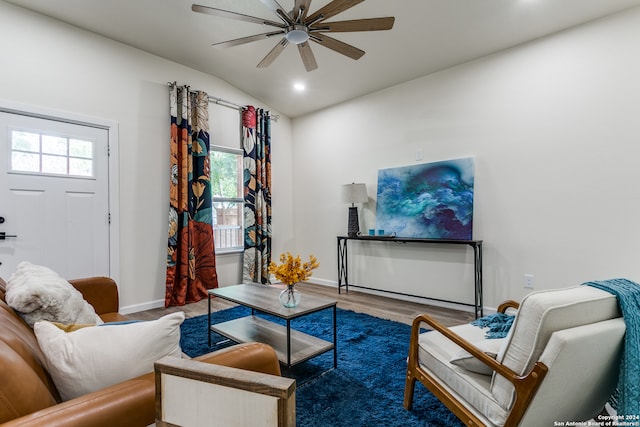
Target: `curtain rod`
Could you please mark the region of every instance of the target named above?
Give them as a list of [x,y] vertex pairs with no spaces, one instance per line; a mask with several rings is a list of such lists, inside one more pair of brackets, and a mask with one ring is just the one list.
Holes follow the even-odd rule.
[[[216,97],[208,95],[208,102],[213,103],[230,108],[236,109],[239,111],[241,111],[246,108],[246,107],[221,98]],[[281,116],[277,115],[273,115],[269,111],[269,115],[273,121],[277,122]],[[177,84],[174,82],[167,82],[168,86],[171,87],[175,86]]]

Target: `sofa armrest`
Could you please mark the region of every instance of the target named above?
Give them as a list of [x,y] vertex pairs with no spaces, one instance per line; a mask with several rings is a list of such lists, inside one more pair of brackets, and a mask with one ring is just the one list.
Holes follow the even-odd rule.
[[2,277],[0,277],[0,300],[5,301],[6,285],[6,283]]
[[83,294],[84,299],[91,304],[98,315],[102,315],[108,313],[117,313],[119,310],[119,302],[118,289],[117,285],[113,279],[106,277],[94,277],[88,278],[68,280],[74,287]]
[[[50,407],[10,421],[2,425],[2,427],[67,427],[71,426],[94,427],[141,427],[153,424],[155,420],[155,374],[153,372]],[[233,372],[240,371],[240,375],[246,375],[250,378],[262,378],[279,379],[280,368],[275,352],[269,345],[258,343],[246,343],[237,345],[203,355],[192,360],[212,365],[224,365],[235,368]],[[263,373],[250,372],[244,369],[259,371]]]
[[269,345],[255,342],[251,342],[232,346],[221,350],[199,356],[193,359],[200,362],[210,363],[223,366],[231,367],[278,376],[281,376],[280,364],[274,349]]
[[180,425],[206,425],[214,418],[219,425],[244,425],[274,427],[284,427],[295,426],[295,380],[278,376],[201,362],[194,360],[166,357],[155,363],[156,387],[156,426],[165,427]]
[[44,409],[4,423],[1,427],[67,427],[71,426],[94,427],[111,427],[115,426],[132,427],[147,426],[154,423],[154,405],[155,397],[154,376],[152,372],[143,376],[114,385]]

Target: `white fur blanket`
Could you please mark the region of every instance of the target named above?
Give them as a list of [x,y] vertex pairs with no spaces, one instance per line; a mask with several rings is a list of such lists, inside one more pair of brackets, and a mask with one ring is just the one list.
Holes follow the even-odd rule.
[[23,262],[18,265],[17,269],[7,282],[7,287],[5,297],[6,303],[11,307],[32,327],[34,323],[40,320],[45,320],[69,324],[79,323],[84,324],[96,324],[103,323],[91,305],[85,301],[81,293],[65,280],[49,268],[32,264],[28,262]]

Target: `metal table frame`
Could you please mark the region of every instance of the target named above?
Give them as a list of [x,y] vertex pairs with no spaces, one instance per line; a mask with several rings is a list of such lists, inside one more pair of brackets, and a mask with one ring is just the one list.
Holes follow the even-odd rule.
[[463,305],[472,306],[469,304],[453,301],[408,294],[387,290],[375,289],[357,285],[350,285],[348,277],[348,240],[380,242],[403,243],[432,244],[463,245],[467,245],[472,247],[474,251],[474,303],[473,305],[476,318],[483,316],[483,295],[482,272],[482,240],[463,240],[408,238],[385,236],[374,236],[362,235],[360,236],[337,236],[338,290],[339,294],[344,286],[348,293],[349,286],[379,291],[420,298]]
[[[308,295],[304,295],[300,305],[294,308],[286,308],[281,305],[278,297],[281,289],[266,285],[244,284],[212,289],[208,291],[208,343],[211,348],[211,331],[215,332],[237,342],[259,341],[271,345],[279,355],[285,355],[279,360],[289,368],[333,349],[334,368],[337,367],[337,301],[330,299]],[[292,329],[291,324],[292,320],[324,309],[333,308],[333,343]],[[211,325],[211,301],[212,297],[219,297],[250,308],[252,315],[219,324]],[[255,316],[256,311],[272,315],[286,321],[286,327]],[[305,347],[310,350],[292,360],[291,352],[292,344]],[[286,329],[286,349],[282,346],[278,339],[280,328]]]

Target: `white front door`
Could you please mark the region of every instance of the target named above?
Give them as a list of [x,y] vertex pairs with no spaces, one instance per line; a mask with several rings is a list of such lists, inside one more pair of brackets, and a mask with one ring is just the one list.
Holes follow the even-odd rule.
[[106,129],[16,114],[0,112],[0,277],[7,280],[21,261],[47,266],[67,279],[99,275],[109,276],[109,184],[108,133]]

